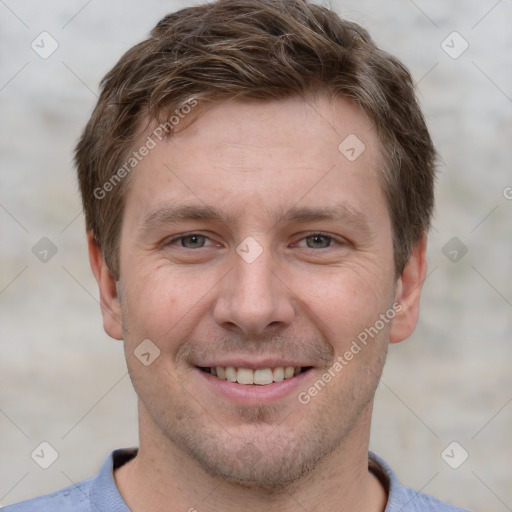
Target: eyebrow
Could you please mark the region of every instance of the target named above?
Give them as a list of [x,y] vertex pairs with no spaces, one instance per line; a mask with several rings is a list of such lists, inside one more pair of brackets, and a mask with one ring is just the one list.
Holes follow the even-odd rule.
[[[344,201],[332,207],[302,207],[294,206],[282,212],[273,212],[270,217],[273,222],[272,229],[277,225],[284,223],[302,223],[322,221],[341,221],[367,234],[373,234],[374,230],[368,216]],[[236,217],[227,216],[213,207],[208,205],[178,204],[176,205],[166,205],[158,208],[146,215],[141,222],[140,226],[142,231],[185,221],[193,221],[213,222],[228,224],[238,221]]]
[[331,207],[320,207],[310,208],[292,207],[283,214],[275,218],[275,224],[282,222],[288,222],[303,223],[321,221],[330,221],[328,220],[340,221],[353,226],[359,230],[369,234],[373,233],[372,225],[367,215],[345,202]]
[[214,208],[206,205],[189,205],[183,204],[181,205],[168,205],[158,208],[144,217],[141,223],[141,227],[143,230],[164,225],[176,223],[182,221],[192,221],[190,220],[228,223],[229,219]]

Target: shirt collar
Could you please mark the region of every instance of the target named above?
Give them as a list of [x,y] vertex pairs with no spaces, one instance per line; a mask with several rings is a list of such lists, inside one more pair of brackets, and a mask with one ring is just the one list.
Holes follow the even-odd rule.
[[[105,457],[100,470],[92,485],[90,492],[90,499],[93,510],[115,512],[129,512],[129,508],[121,496],[116,486],[114,476],[114,470],[121,466],[136,456],[137,452],[137,448],[129,448],[115,450]],[[384,487],[388,495],[388,500],[385,512],[392,512],[400,509],[407,504],[401,491],[402,487],[393,471],[384,460],[372,452],[369,452],[369,469],[377,476]]]

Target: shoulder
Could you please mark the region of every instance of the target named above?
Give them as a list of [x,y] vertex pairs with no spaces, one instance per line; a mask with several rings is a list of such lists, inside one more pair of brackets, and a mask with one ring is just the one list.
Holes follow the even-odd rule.
[[53,493],[35,498],[2,508],[0,512],[68,512],[71,510],[74,512],[88,512],[92,510],[90,499],[90,489],[92,480],[87,480]]
[[96,512],[100,511],[119,512],[130,512],[119,493],[114,480],[113,471],[135,456],[137,452],[136,448],[115,450],[106,456],[97,475],[93,478],[85,480],[59,491],[2,508],[0,512]]
[[468,512],[465,510],[441,501],[433,497],[412,489],[402,486],[395,474],[388,464],[374,453],[369,452],[369,468],[381,481],[386,488],[388,493],[388,501],[385,512]]
[[412,489],[401,486],[400,494],[392,507],[386,510],[386,512],[394,512],[400,510],[404,512],[468,512],[468,511],[447,503],[441,501],[433,497],[414,490]]

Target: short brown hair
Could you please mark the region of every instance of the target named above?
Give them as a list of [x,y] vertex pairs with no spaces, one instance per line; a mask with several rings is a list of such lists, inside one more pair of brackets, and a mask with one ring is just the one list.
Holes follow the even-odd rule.
[[171,136],[174,124],[164,120],[181,111],[192,98],[198,104],[234,97],[250,100],[267,100],[321,93],[347,98],[367,115],[375,127],[381,141],[383,155],[382,184],[391,218],[396,274],[400,275],[414,247],[429,227],[433,208],[436,153],[415,95],[411,75],[401,62],[376,46],[365,29],[355,23],[342,19],[331,10],[304,0],[219,0],[213,3],[186,8],[163,18],[152,31],[149,38],[128,50],[102,81],[99,100],[76,148],[75,157],[86,220],[86,229],[91,231],[101,248],[108,266],[115,278],[119,280],[119,237],[129,179],[126,162],[144,120],[164,122],[167,136]]

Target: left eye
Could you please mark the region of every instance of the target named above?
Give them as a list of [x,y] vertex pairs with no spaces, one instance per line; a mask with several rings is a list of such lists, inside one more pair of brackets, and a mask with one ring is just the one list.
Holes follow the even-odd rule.
[[192,234],[178,237],[170,241],[169,240],[169,244],[174,244],[172,243],[180,242],[181,247],[189,249],[199,248],[203,248],[207,240],[210,240],[205,236],[197,234]]
[[321,249],[326,248],[332,245],[332,242],[334,242],[333,237],[319,233],[315,233],[307,236],[300,240],[299,244],[304,241],[306,242],[306,247],[309,248]]

